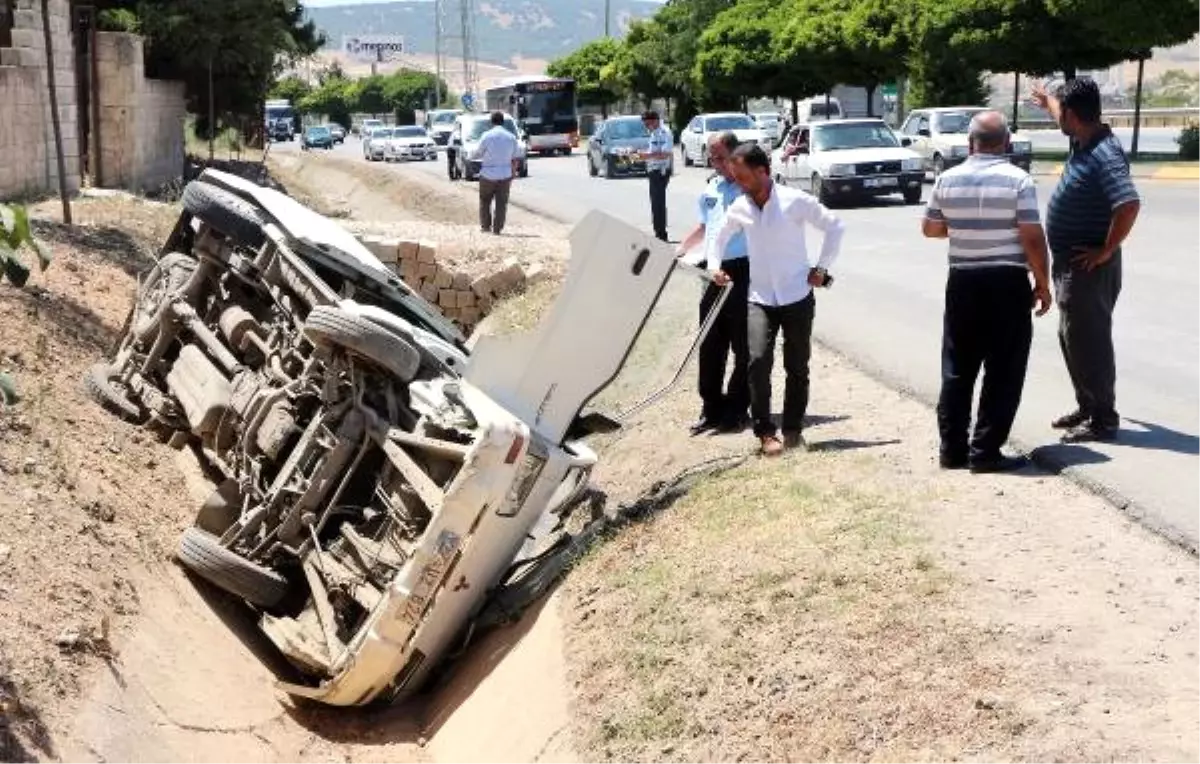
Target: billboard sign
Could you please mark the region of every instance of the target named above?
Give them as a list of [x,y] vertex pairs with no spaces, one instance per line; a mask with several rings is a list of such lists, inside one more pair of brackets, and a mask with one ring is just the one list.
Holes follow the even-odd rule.
[[402,36],[392,35],[356,35],[343,37],[341,49],[343,54],[352,59],[367,61],[379,61],[388,59],[404,52],[404,41]]

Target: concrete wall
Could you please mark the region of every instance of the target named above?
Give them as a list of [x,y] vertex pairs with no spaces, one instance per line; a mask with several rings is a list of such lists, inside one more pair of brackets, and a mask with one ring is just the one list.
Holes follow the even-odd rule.
[[[96,36],[99,91],[98,172],[97,185],[124,188],[135,191],[153,191],[182,175],[185,148],[185,100],[183,83],[148,79],[144,75],[142,38],[131,33],[99,32]],[[98,137],[93,130],[93,141]]]
[[[20,196],[58,191],[58,172],[47,80],[47,61],[39,0],[16,0],[11,48],[0,48],[0,200]],[[68,189],[75,192],[80,186],[80,154],[74,67],[74,47],[71,35],[69,0],[50,0],[49,6],[57,92],[62,130]]]

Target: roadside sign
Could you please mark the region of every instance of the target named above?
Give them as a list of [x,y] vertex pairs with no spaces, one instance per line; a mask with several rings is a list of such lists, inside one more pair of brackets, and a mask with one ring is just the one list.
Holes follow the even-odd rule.
[[383,61],[404,53],[404,37],[395,35],[353,35],[355,36],[343,36],[341,50],[348,58],[365,61]]
[[897,95],[897,85],[893,83],[881,85],[881,94],[886,98],[895,98]]
[[474,111],[474,98],[472,94],[468,93],[464,93],[461,97],[461,101],[463,108],[469,111]]

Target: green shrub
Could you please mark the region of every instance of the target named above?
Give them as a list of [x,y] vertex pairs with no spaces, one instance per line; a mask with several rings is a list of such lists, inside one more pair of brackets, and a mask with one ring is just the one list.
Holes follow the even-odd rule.
[[98,27],[100,31],[135,33],[140,33],[140,20],[133,11],[126,9],[109,9],[98,12]]
[[30,227],[27,213],[24,207],[0,204],[0,281],[6,276],[16,287],[24,286],[30,274],[30,270],[17,255],[17,251],[23,247],[30,249],[36,254],[41,270],[45,270],[51,259],[50,251],[33,237]]
[[1186,160],[1195,160],[1200,159],[1200,125],[1193,123],[1182,129],[1176,141],[1179,146],[1179,154],[1181,159]]

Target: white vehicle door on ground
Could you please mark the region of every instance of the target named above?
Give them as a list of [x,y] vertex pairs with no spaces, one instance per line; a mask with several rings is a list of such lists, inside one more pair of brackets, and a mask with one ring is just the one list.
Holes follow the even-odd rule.
[[[707,273],[678,263],[672,249],[628,224],[595,210],[576,226],[570,237],[572,253],[562,290],[536,331],[514,335],[482,337],[473,351],[465,377],[551,442],[561,444],[584,406],[619,419],[637,412],[676,384],[708,326],[697,327],[696,308],[702,289],[711,283]],[[632,355],[638,358],[635,377],[613,384]],[[728,290],[727,286],[708,317],[714,317]]]

